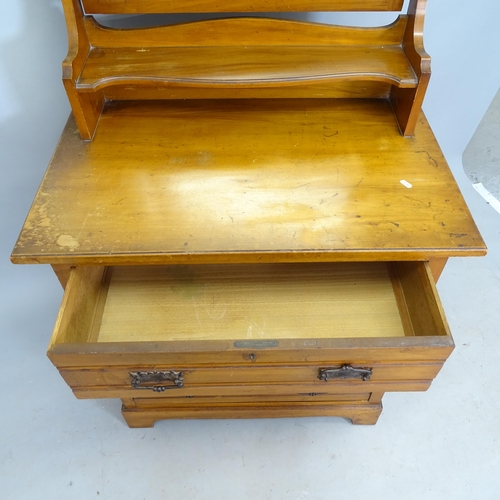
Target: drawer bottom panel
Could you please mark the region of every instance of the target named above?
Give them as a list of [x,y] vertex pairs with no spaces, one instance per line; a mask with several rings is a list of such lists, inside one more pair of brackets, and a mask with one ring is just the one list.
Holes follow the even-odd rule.
[[266,402],[309,402],[326,401],[332,403],[339,402],[343,403],[348,402],[369,402],[372,393],[346,394],[340,394],[334,395],[326,393],[316,392],[311,392],[307,393],[287,394],[267,394],[250,396],[243,393],[241,395],[229,396],[189,396],[170,398],[161,400],[157,398],[133,398],[135,407],[145,408],[149,407],[187,405],[191,406],[211,404],[245,403]]
[[306,401],[310,401],[314,398],[325,396],[325,400],[344,400],[355,394],[356,401],[361,398],[357,394],[365,395],[374,392],[380,393],[389,392],[405,392],[426,391],[430,386],[433,380],[415,380],[417,381],[379,382],[373,382],[360,384],[345,382],[338,384],[263,384],[224,386],[210,386],[169,390],[162,393],[132,389],[128,391],[118,390],[111,388],[80,387],[72,390],[78,399],[118,398],[130,400],[139,399],[147,399],[159,401],[170,401],[174,399],[184,401],[202,398],[249,398],[253,400],[267,398],[274,401],[278,397],[283,397],[290,401],[296,401],[302,398]]

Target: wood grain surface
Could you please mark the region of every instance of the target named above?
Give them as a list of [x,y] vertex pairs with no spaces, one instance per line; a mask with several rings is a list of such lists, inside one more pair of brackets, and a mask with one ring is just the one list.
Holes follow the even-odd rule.
[[[201,386],[183,389],[182,394],[166,391],[162,393],[149,393],[138,395],[137,390],[110,387],[106,386],[76,386],[72,387],[74,395],[79,399],[119,398],[134,399],[137,406],[143,406],[139,403],[143,398],[150,406],[162,404],[168,405],[171,400],[178,400],[183,398],[185,403],[189,403],[191,398],[199,403],[200,399],[217,398],[221,402],[230,398],[256,401],[259,397],[271,402],[274,397],[278,400],[308,400],[312,402],[316,400],[345,401],[347,397],[356,396],[357,400],[366,395],[367,391],[373,391],[370,402],[375,394],[382,395],[386,392],[416,392],[427,391],[433,380],[419,380],[403,381],[399,380],[394,382],[369,382],[369,389],[361,384],[356,386],[352,384],[344,383],[329,385],[308,384],[295,382],[288,384],[247,384],[244,388],[240,385],[208,386]],[[62,375],[66,379],[68,371],[61,371]]]
[[148,13],[225,12],[229,11],[236,12],[274,12],[285,11],[289,12],[298,11],[393,11],[400,10],[403,4],[403,0],[321,0],[317,1],[301,0],[289,0],[285,2],[278,0],[233,0],[229,5],[225,2],[220,0],[172,0],[167,2],[163,0],[81,0],[86,12],[90,14],[100,13],[105,14],[126,14]]
[[[343,46],[401,46],[404,35],[407,29],[407,16],[401,15],[391,24],[387,26],[368,27],[344,26],[281,19],[270,17],[234,17],[211,19],[150,27],[129,29],[108,28],[90,16],[84,17],[82,22],[93,47],[106,48],[130,48],[143,49],[151,47],[181,47],[188,48],[211,47],[238,47],[243,50],[247,46],[263,46],[267,47],[326,46],[332,45]],[[207,66],[212,63],[206,60]]]
[[356,404],[349,403],[343,404],[334,401],[313,403],[309,402],[255,402],[251,403],[227,404],[208,403],[198,407],[165,405],[151,408],[130,408],[125,405],[122,406],[122,414],[128,425],[133,428],[142,428],[153,427],[156,421],[164,419],[197,419],[250,418],[290,418],[295,417],[330,416],[343,417],[352,421],[356,425],[375,425],[382,411],[382,403],[364,404],[360,402]]
[[114,268],[99,333],[98,342],[116,342],[221,339],[244,340],[300,338],[388,337],[405,336],[386,263],[363,264],[305,264],[190,266],[133,266]]
[[[17,263],[84,264],[138,264],[348,260],[420,260],[436,257],[484,255],[486,248],[425,118],[421,114],[414,138],[401,138],[389,103],[365,100],[246,100],[230,102],[207,101],[120,103],[107,106],[94,141],[82,142],[73,119],[69,120],[11,257]],[[402,179],[413,187],[404,187]]]
[[403,88],[415,88],[418,81],[401,47],[356,46],[352,47],[334,46],[271,47],[267,46],[247,47],[215,47],[162,48],[154,47],[146,49],[128,48],[92,49],[77,84],[77,89],[91,91],[118,84],[155,86],[174,84],[189,86],[252,86],[261,87],[290,85],[309,81],[352,80],[375,81],[391,83]]
[[[392,364],[382,364],[373,363],[369,365],[373,372],[368,384],[361,380],[334,380],[326,382],[317,379],[321,365],[295,366],[237,366],[220,368],[214,367],[182,367],[184,385],[181,392],[173,389],[166,394],[159,393],[158,397],[162,398],[179,397],[183,395],[201,396],[236,395],[238,387],[252,384],[253,388],[247,392],[248,396],[268,393],[281,394],[305,392],[321,392],[332,395],[342,391],[355,392],[371,390],[371,384],[375,384],[416,381],[431,381],[441,369],[443,363],[426,364],[422,363]],[[119,397],[125,397],[125,390],[129,396],[157,397],[153,391],[139,393],[131,387],[130,371],[137,371],[133,367],[113,368],[102,367],[98,369],[61,369],[61,374],[66,382],[74,389],[101,391],[105,389],[122,392]],[[167,366],[155,369],[165,371],[176,368]],[[299,388],[301,384],[308,385],[309,390]],[[143,365],[140,369],[146,369]]]
[[[151,87],[174,85],[211,87],[256,86],[260,87],[294,85],[306,82],[339,80],[349,82],[359,80],[391,83],[403,88],[416,87],[418,80],[403,50],[402,41],[407,22],[406,16],[400,16],[394,23],[386,27],[365,28],[337,26],[268,18],[232,18],[208,20],[174,25],[140,29],[122,30],[102,27],[92,18],[85,18],[85,28],[92,45],[80,75],[75,81],[77,90],[89,92],[121,84]],[[232,93],[226,91],[226,97],[235,97]]]

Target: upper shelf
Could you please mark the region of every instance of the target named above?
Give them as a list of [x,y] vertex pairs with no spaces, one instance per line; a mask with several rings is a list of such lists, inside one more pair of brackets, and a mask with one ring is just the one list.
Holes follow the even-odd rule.
[[419,81],[400,47],[345,46],[280,46],[263,46],[244,47],[193,47],[165,48],[153,47],[145,49],[133,48],[98,48],[92,49],[76,85],[77,89],[83,91],[95,91],[115,85],[140,85],[157,86],[173,84],[188,86],[215,86],[228,89],[240,87],[255,87],[264,88],[279,85],[292,85],[319,81],[323,82],[364,80],[388,83],[403,88],[415,88]]
[[[346,27],[279,19],[248,17],[231,17],[149,28],[117,29],[102,26],[91,16],[85,15],[82,6],[93,12],[102,4],[101,12],[122,12],[127,5],[148,13],[155,2],[124,2],[120,0],[97,2],[90,0],[64,0],[69,36],[70,53],[63,64],[63,80],[83,139],[92,139],[104,104],[107,100],[200,98],[353,97],[390,99],[403,135],[412,135],[430,73],[430,59],[424,51],[421,36],[425,0],[411,0],[408,15],[401,15],[392,25],[372,28]],[[364,10],[401,8],[399,0],[374,0],[366,3]],[[361,10],[362,2],[352,0],[332,1],[322,2],[330,6],[329,10],[343,10],[348,3],[355,10]],[[198,8],[215,8],[218,2],[197,2]],[[303,7],[311,2],[297,1],[290,4]],[[185,11],[192,12],[193,2],[186,2]],[[174,9],[181,3],[173,1],[170,6]]]

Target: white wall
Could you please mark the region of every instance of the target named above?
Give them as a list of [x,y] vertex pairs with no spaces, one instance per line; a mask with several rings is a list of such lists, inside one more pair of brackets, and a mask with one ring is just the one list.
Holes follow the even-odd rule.
[[[43,315],[54,318],[61,290],[47,266],[12,266],[9,261],[10,254],[69,112],[69,107],[61,81],[61,63],[67,51],[66,31],[60,0],[0,0],[0,217],[0,327],[3,335],[19,335],[20,326],[27,315],[26,306],[31,301],[40,300],[40,309],[36,311],[37,321],[43,321]],[[32,342],[38,332],[26,324]],[[0,365],[4,366],[3,356],[12,356],[11,352],[0,352]]]
[[424,109],[444,152],[450,161],[456,156],[460,157],[500,86],[500,31],[497,26],[500,15],[500,3],[496,0],[476,0],[472,2],[459,2],[452,0],[430,0],[428,5],[425,31],[426,49],[432,57],[432,72],[431,83],[425,100]]
[[[67,51],[66,30],[59,0],[0,0],[0,169],[1,173],[0,190],[0,228],[2,236],[0,240],[0,282],[7,286],[24,285],[18,281],[32,269],[14,267],[9,264],[8,258],[69,112],[69,107],[61,81],[61,63]],[[11,288],[8,297],[13,296]]]

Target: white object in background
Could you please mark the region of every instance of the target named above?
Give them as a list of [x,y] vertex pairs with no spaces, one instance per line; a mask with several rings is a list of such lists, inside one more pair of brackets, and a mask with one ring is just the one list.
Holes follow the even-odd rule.
[[486,189],[482,183],[474,183],[473,186],[480,195],[485,199],[487,203],[499,213],[500,213],[500,201],[496,198]]

